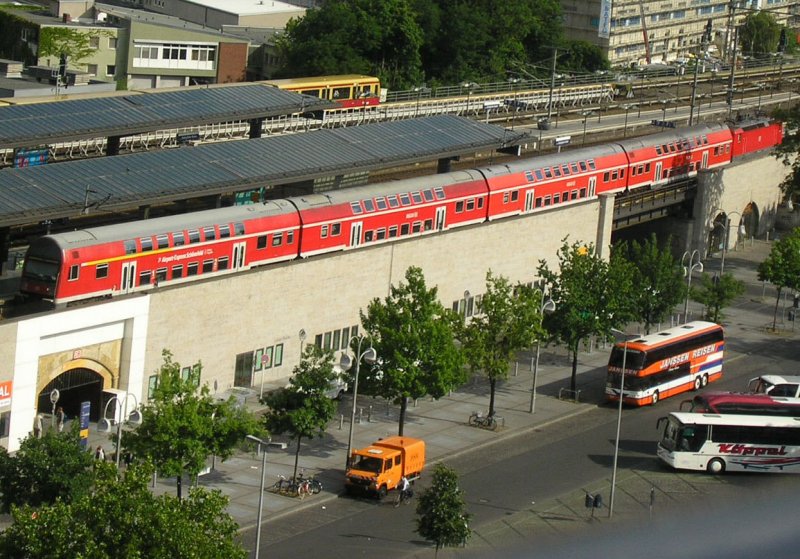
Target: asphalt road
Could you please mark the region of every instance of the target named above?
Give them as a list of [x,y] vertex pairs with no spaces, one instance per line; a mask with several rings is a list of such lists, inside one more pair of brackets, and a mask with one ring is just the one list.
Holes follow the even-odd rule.
[[[608,487],[612,465],[617,413],[615,406],[601,406],[589,412],[467,454],[448,463],[459,472],[474,530],[526,512],[534,503],[552,499],[583,488]],[[332,502],[268,523],[262,536],[262,556],[277,559],[321,555],[327,558],[377,557],[386,558],[433,555],[429,545],[416,534],[414,503],[395,509],[390,502],[339,498]],[[654,406],[624,410],[620,447],[618,479],[636,470],[656,471],[705,482],[708,477],[700,473],[670,473],[658,462],[655,453],[657,419],[678,408],[684,397],[679,396]],[[791,340],[777,337],[774,341],[754,343],[727,341],[725,377],[705,390],[743,390],[749,379],[765,371],[790,373],[796,371],[797,350]],[[710,499],[722,502],[732,497],[752,497],[774,489],[793,492],[797,477],[788,476],[728,475],[721,477]],[[534,549],[541,549],[532,538],[526,556]],[[608,489],[603,492],[607,505]]]

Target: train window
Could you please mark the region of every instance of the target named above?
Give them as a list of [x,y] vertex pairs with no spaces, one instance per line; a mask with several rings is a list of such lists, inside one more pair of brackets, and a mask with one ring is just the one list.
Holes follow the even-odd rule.
[[183,265],[176,265],[171,268],[172,279],[178,279],[183,277]]
[[577,163],[573,163],[575,162],[571,163],[570,162],[570,166],[573,174],[575,174],[579,173],[579,169]]
[[388,231],[388,234],[389,238],[393,238],[398,236],[398,227],[396,226],[391,226]]
[[587,165],[585,161],[580,161],[579,164],[580,168],[582,172],[586,172],[588,170]]
[[200,241],[200,237],[199,230],[195,229],[188,231],[188,236],[190,244],[191,243],[197,243]]
[[140,241],[141,245],[141,249],[144,253],[144,251],[149,251],[153,249],[153,244],[152,239],[148,237],[149,238],[141,238]]
[[667,144],[663,144],[662,147],[662,153],[666,154],[667,153],[669,152],[669,149]]
[[570,175],[570,172],[569,167],[567,164],[563,164],[562,167],[562,173],[565,175]]
[[576,200],[578,197],[578,192],[577,190],[573,190],[571,195],[571,199],[574,200]]
[[310,89],[306,90],[302,90],[301,93],[305,95],[308,95],[320,98],[321,97],[319,89]]
[[433,221],[430,219],[424,221],[424,230],[427,231],[431,231],[433,228]]
[[547,179],[551,179],[552,177],[552,173],[550,168],[543,168],[544,174]]
[[673,153],[676,151],[676,147],[675,144],[669,144],[669,150],[672,154]]
[[236,222],[235,224],[234,222],[234,234],[235,236],[239,236],[244,235],[245,231],[244,224],[240,222]]
[[475,201],[474,199],[470,199],[466,201],[466,211],[469,212],[473,211],[475,208]]
[[327,238],[328,236],[328,225],[322,225],[321,228],[321,232],[320,234],[321,238]]
[[230,226],[228,225],[221,225],[219,228],[219,238],[222,239],[230,237]]
[[331,224],[331,236],[337,236],[341,234],[341,224],[339,223],[333,223],[335,224]]
[[155,275],[155,279],[156,283],[160,282],[161,281],[165,281],[167,278],[167,268],[160,268],[156,270]]
[[731,145],[730,144],[726,144],[725,147],[725,153],[730,153],[731,147]]
[[596,162],[592,159],[591,158],[588,162],[589,169],[593,171],[596,170],[595,163]]
[[192,262],[187,264],[187,276],[193,276],[198,274],[199,268],[199,263],[196,262]]
[[503,196],[503,204],[505,204],[509,203],[510,199],[510,194],[509,192],[505,192]]
[[535,199],[535,207],[538,208],[542,207],[543,203],[543,199],[540,197]]
[[[518,200],[519,198],[519,192],[518,190],[514,190],[511,194],[511,201],[514,202]],[[480,198],[479,201],[480,203]]]
[[433,189],[436,199],[440,200],[444,200],[446,198],[443,187],[437,187]]
[[203,228],[204,238],[207,241],[216,239],[216,232],[214,226],[207,226]]
[[464,210],[464,201],[457,201],[455,207],[455,212],[458,213],[462,213]]
[[560,194],[557,193],[553,195],[553,204],[557,204],[560,203]]
[[227,257],[220,257],[217,261],[217,269],[220,270],[227,270],[229,266],[229,257],[225,256]]
[[610,178],[610,172],[606,171],[603,176],[603,182],[609,182]]
[[655,149],[657,155],[661,155],[662,153],[661,147],[657,145],[656,144]]
[[432,202],[434,199],[433,191],[429,189],[423,191],[422,194],[426,202]]
[[422,223],[418,221],[412,224],[412,233],[420,233],[422,228]]
[[585,198],[587,193],[587,189],[585,187],[580,189],[580,196],[581,198]]
[[165,233],[161,235],[157,235],[156,238],[156,243],[158,248],[161,249],[166,248],[169,246],[169,242],[168,237]]
[[376,198],[375,202],[378,210],[386,210],[388,206],[387,207],[386,199],[382,197],[378,198]]
[[649,163],[648,163],[645,169],[645,166],[641,165],[638,166],[638,170],[637,172],[638,174],[642,174],[645,170],[649,171]]
[[73,281],[79,278],[79,266],[77,265],[71,265],[69,269],[68,278],[69,281]]
[[205,260],[203,261],[202,272],[205,273],[209,273],[213,271],[214,260]]
[[551,195],[550,197],[549,195],[544,197],[544,206],[546,207],[551,205]]
[[477,204],[478,209],[482,209],[484,205],[484,200],[483,198],[479,198],[478,197]]
[[96,279],[100,279],[105,278],[108,276],[108,264],[100,264],[96,266]]
[[366,199],[362,201],[364,207],[367,212],[371,212],[375,211],[375,207],[374,202],[372,199]]
[[645,173],[649,173],[651,169],[651,165],[650,163],[646,163],[645,166]]
[[283,234],[282,232],[278,232],[273,234],[272,239],[272,245],[273,247],[280,246],[283,244]]
[[152,272],[148,270],[149,271],[144,271],[140,272],[139,277],[139,286],[148,285],[152,283]]
[[618,170],[614,170],[613,172],[612,170],[611,177],[612,181],[616,181],[618,178]]
[[535,172],[536,177],[539,181],[543,180],[543,174],[541,169],[536,169]]
[[623,168],[624,169],[620,169],[619,174],[619,178],[621,179],[625,177],[625,169]]
[[399,202],[396,195],[392,195],[387,197],[389,207],[392,208],[396,208],[399,206]]
[[286,244],[289,245],[293,244],[294,231],[287,231],[286,234]]
[[404,193],[400,195],[400,201],[402,206],[407,206],[411,204],[411,200],[409,194],[405,193]]
[[263,249],[267,247],[267,235],[262,235],[257,237],[257,249]]
[[185,240],[184,233],[182,232],[177,232],[173,233],[173,246],[182,246],[185,244]]
[[410,227],[409,224],[406,223],[401,225],[400,234],[403,235],[408,235],[410,231]]
[[412,200],[417,204],[421,204],[423,200],[422,199],[421,193],[419,191],[411,193]]
[[136,241],[134,240],[126,240],[124,242],[125,254],[135,254],[136,252]]
[[704,145],[706,145],[710,142],[709,141],[707,136],[703,136],[702,139]]
[[376,240],[384,240],[386,237],[386,230],[385,228],[381,228],[376,231]]
[[356,201],[357,202],[351,202],[351,208],[353,212],[353,213],[357,215],[363,213],[363,210],[361,206],[360,202]]
[[373,240],[373,236],[374,232],[372,231],[366,231],[364,234],[364,241],[366,242],[370,242]]
[[332,99],[348,99],[352,97],[351,93],[351,89],[348,85],[347,87],[332,88]]
[[562,201],[567,202],[565,201],[569,201],[569,191],[565,191],[562,195]]
[[559,167],[558,166],[554,166],[556,167],[553,167],[553,173],[555,177],[561,177],[561,171]]

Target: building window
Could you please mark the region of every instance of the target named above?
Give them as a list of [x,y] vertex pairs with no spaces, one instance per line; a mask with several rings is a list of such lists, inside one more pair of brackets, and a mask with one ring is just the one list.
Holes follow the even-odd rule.
[[99,49],[100,45],[100,38],[97,36],[93,36],[89,38],[89,44],[90,48],[97,49]]
[[116,49],[117,47],[117,38],[113,37],[110,37],[109,40],[109,48],[112,49]]
[[107,65],[106,70],[106,75],[109,76],[113,77],[115,75],[115,71],[116,69],[115,65]]
[[96,64],[87,64],[87,73],[96,78],[98,70],[98,65]]
[[151,375],[148,379],[148,400],[153,400],[155,391],[158,385],[158,375]]

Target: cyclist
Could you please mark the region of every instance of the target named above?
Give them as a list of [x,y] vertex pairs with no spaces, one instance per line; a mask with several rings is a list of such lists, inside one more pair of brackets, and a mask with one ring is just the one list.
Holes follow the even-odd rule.
[[412,496],[412,492],[410,488],[410,483],[407,477],[404,475],[401,479],[399,485],[399,494],[395,504],[397,507],[403,500],[409,500]]

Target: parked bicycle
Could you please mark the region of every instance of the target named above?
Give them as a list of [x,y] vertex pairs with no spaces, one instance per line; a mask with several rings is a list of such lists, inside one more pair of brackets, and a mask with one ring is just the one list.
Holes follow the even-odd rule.
[[480,411],[473,411],[469,418],[469,424],[472,426],[480,427],[494,431],[496,430],[498,425],[496,420],[493,415],[485,415]]
[[290,480],[281,474],[279,474],[279,478],[270,488],[271,491],[282,493],[281,492],[287,491],[290,485]]

